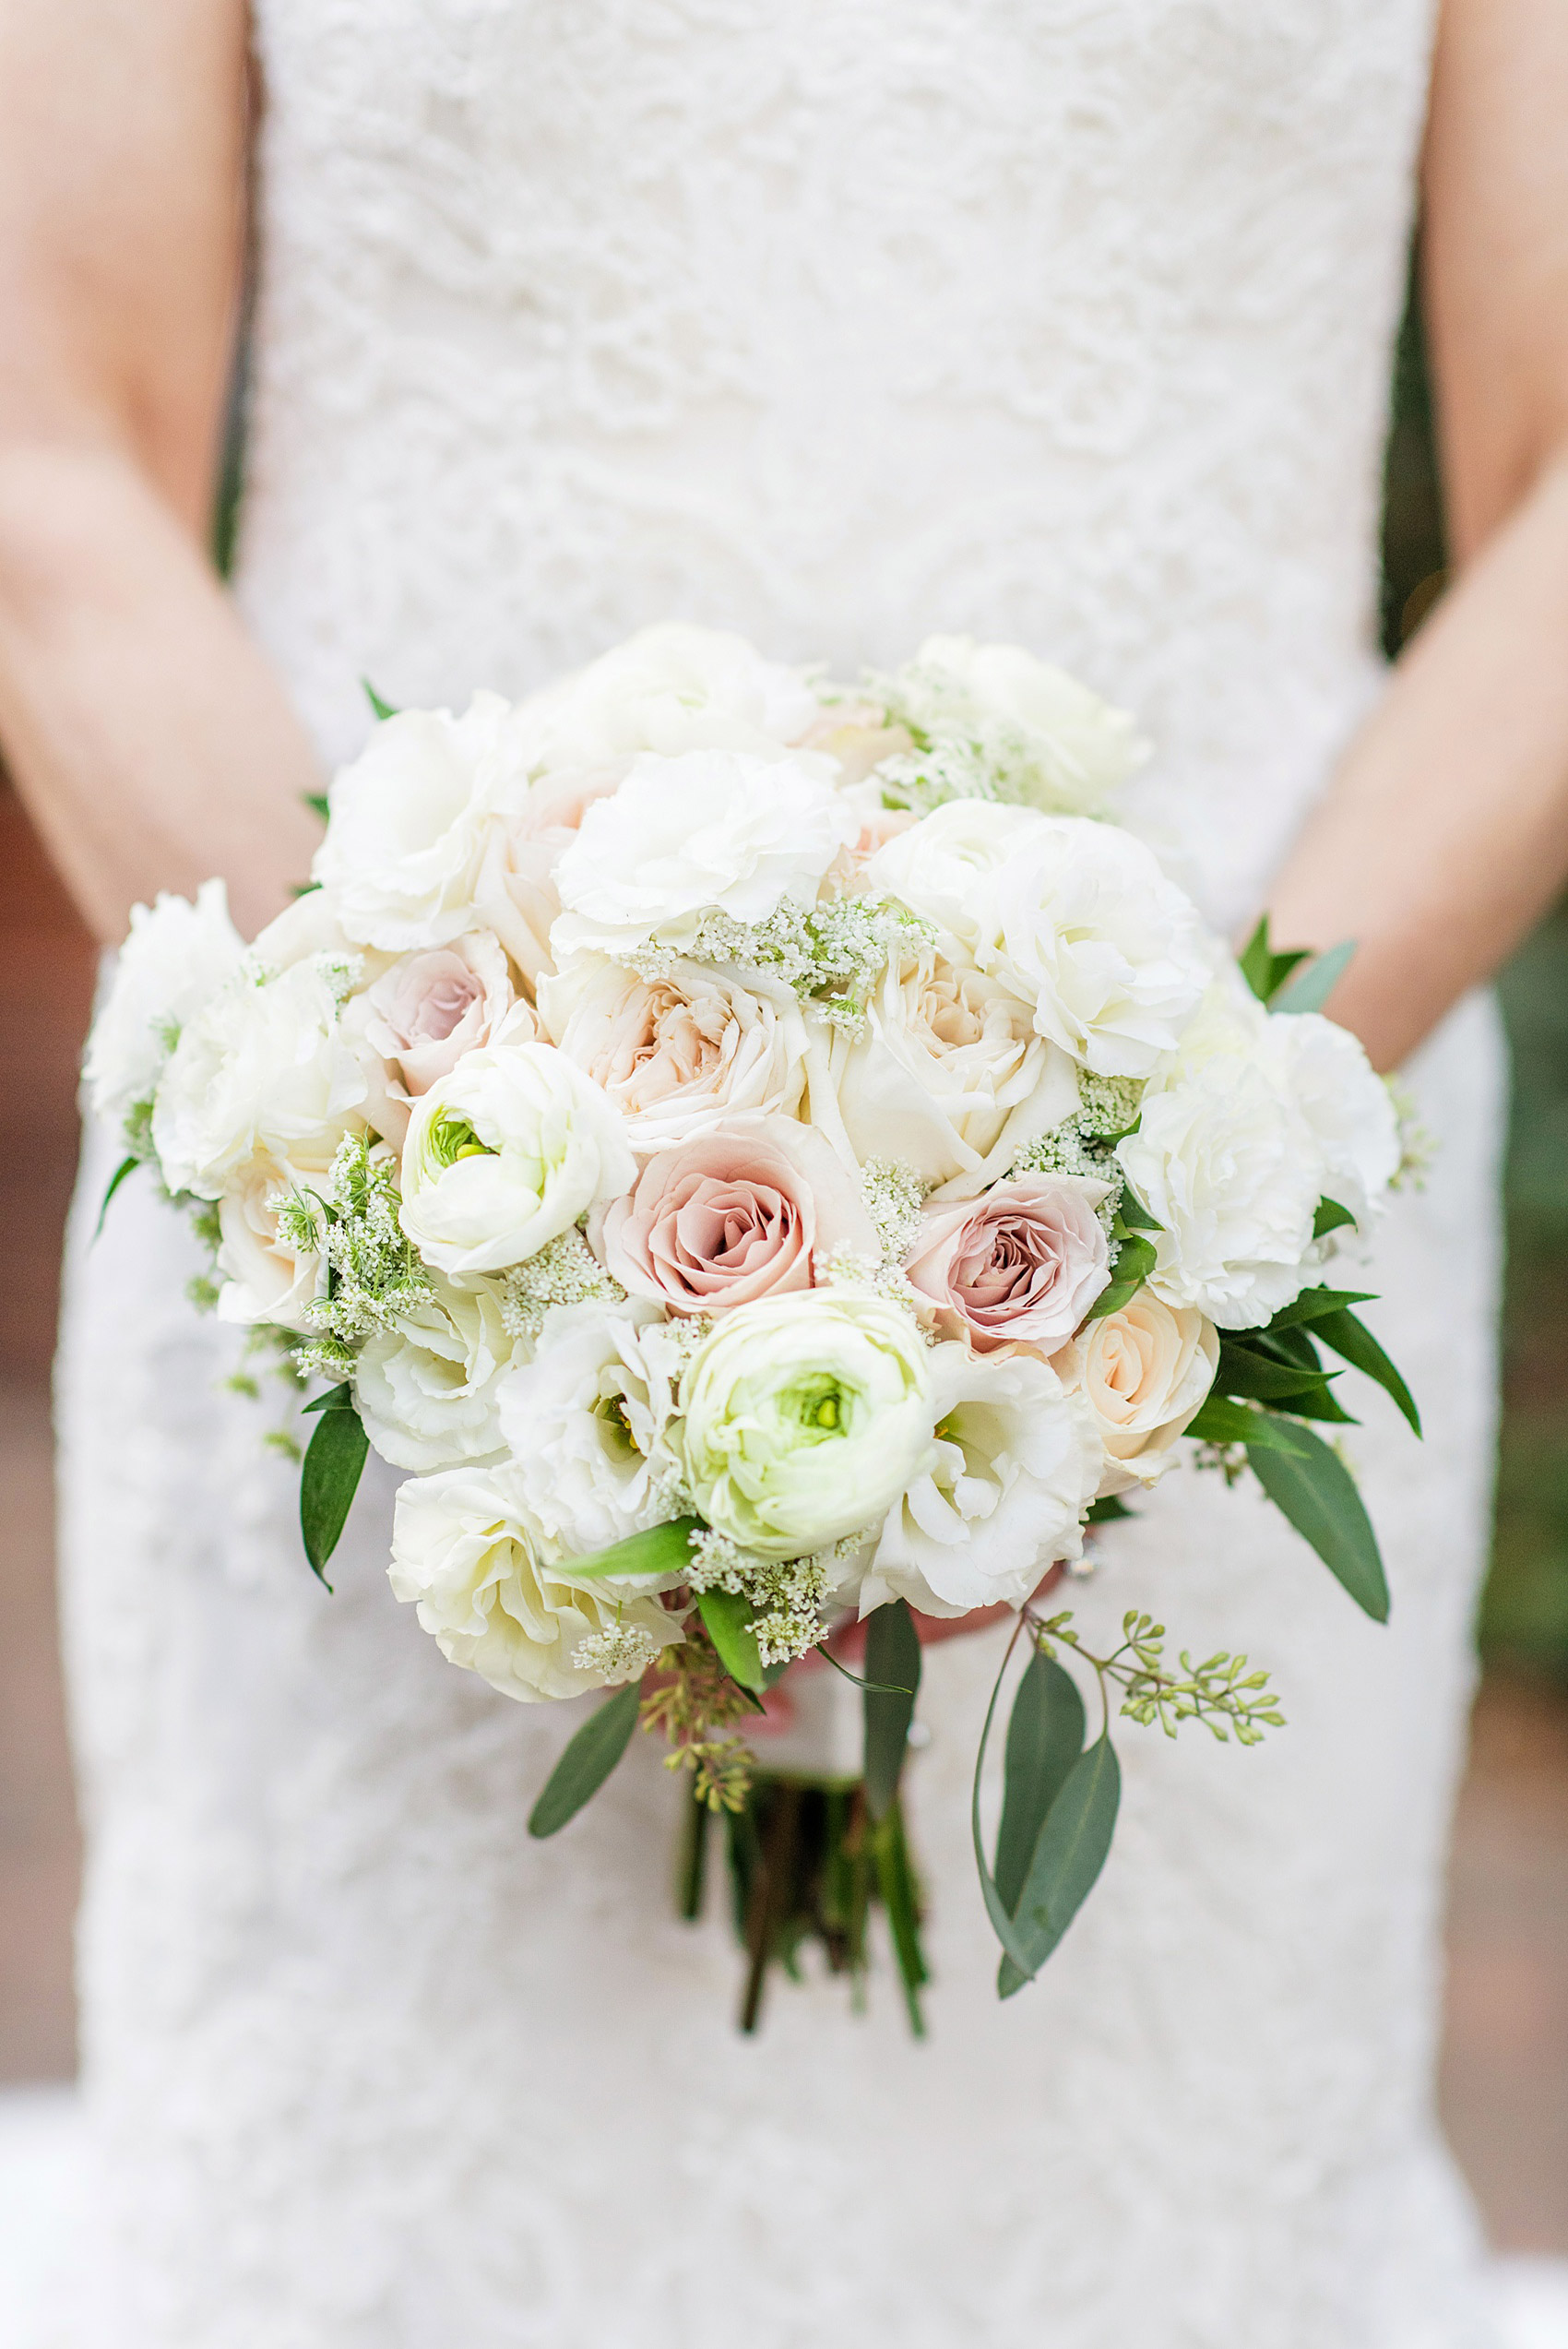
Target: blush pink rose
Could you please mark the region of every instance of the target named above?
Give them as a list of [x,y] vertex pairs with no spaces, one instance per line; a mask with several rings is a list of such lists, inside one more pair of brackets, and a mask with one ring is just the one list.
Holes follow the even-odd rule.
[[400,1148],[413,1102],[454,1069],[466,1052],[498,1042],[504,1024],[509,1041],[533,1041],[539,1030],[530,1008],[516,999],[504,950],[493,933],[475,930],[444,947],[404,954],[350,1005],[345,1019],[359,1041],[372,1091],[363,1114],[392,1145]]
[[617,790],[630,762],[624,758],[598,768],[569,770],[534,782],[518,806],[494,824],[476,886],[475,902],[481,918],[497,933],[530,990],[553,968],[549,944],[550,930],[562,911],[554,876],[561,858],[576,838],[588,806]]
[[1028,1174],[997,1183],[976,1201],[928,1208],[905,1269],[913,1286],[934,1305],[937,1325],[947,1336],[966,1338],[979,1353],[1018,1344],[1048,1354],[1066,1343],[1111,1278],[1107,1237],[1094,1211],[1109,1187],[1089,1178],[1057,1174]]
[[632,1192],[607,1204],[590,1222],[589,1237],[609,1270],[633,1295],[652,1299],[673,1315],[714,1311],[814,1286],[825,1261],[841,1245],[874,1260],[879,1253],[875,1234],[856,1184],[819,1133],[790,1117],[758,1116],[735,1119],[650,1158]]

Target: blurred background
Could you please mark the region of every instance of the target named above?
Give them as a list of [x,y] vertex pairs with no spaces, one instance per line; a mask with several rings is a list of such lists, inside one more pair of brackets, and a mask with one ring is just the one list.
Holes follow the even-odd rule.
[[[1478,1628],[1484,1665],[1452,1869],[1443,2096],[1448,2128],[1500,2248],[1568,2255],[1568,907],[1528,941],[1500,983],[1516,1081],[1508,1154],[1504,1395],[1493,1558]],[[91,999],[92,953],[10,790],[0,778],[0,1226],[6,1237],[7,1279],[0,1289],[0,2087],[68,2080],[76,2060],[69,1942],[78,1858],[56,1644],[53,1582],[49,1391],[61,1231],[74,1173],[76,1066]],[[1443,537],[1418,309],[1412,302],[1396,352],[1387,464],[1382,626],[1390,655],[1419,626],[1443,588]],[[232,480],[219,527],[221,560],[233,515]]]

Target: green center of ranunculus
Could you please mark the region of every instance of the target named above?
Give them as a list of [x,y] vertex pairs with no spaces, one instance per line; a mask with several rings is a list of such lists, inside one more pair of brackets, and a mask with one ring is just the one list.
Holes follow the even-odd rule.
[[844,1434],[850,1403],[839,1380],[825,1374],[791,1389],[784,1400],[785,1415],[790,1418],[813,1439]]
[[442,1114],[433,1120],[428,1136],[429,1153],[435,1163],[445,1169],[461,1159],[476,1155],[497,1154],[490,1146],[481,1141],[468,1120],[459,1116]]

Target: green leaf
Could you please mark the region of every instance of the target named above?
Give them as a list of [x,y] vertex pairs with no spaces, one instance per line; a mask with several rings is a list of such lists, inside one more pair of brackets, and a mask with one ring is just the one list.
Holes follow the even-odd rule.
[[94,1242],[101,1233],[110,1204],[123,1183],[141,1163],[149,1163],[134,1154],[126,1156],[115,1169],[105,1192],[92,1236]]
[[1313,1239],[1321,1238],[1336,1229],[1354,1224],[1355,1217],[1351,1212],[1337,1202],[1325,1197],[1320,1200],[1314,1215]]
[[383,699],[367,678],[362,676],[361,683],[374,717],[379,721],[384,721],[399,713],[395,707]]
[[1245,1404],[1229,1401],[1212,1393],[1183,1432],[1194,1439],[1222,1445],[1240,1443],[1289,1451],[1297,1449],[1293,1429],[1288,1428],[1273,1416],[1249,1409]]
[[1275,952],[1270,946],[1269,917],[1264,914],[1237,963],[1253,994],[1266,1006],[1298,965],[1311,959],[1309,948]]
[[1227,1339],[1222,1342],[1213,1391],[1217,1394],[1275,1402],[1324,1390],[1331,1379],[1343,1374],[1300,1364],[1287,1364]]
[[349,1383],[345,1382],[332,1388],[302,1407],[302,1415],[311,1415],[331,1411],[350,1411],[354,1409],[351,1389]]
[[1130,1234],[1123,1237],[1111,1282],[1099,1296],[1085,1318],[1088,1323],[1123,1309],[1132,1300],[1156,1265],[1157,1252],[1153,1243],[1140,1234]]
[[701,1528],[702,1520],[691,1515],[670,1520],[630,1536],[600,1551],[567,1561],[558,1570],[574,1578],[599,1578],[606,1576],[681,1575],[690,1561],[690,1536]]
[[1390,1600],[1376,1538],[1353,1479],[1333,1449],[1307,1428],[1292,1426],[1298,1456],[1248,1443],[1249,1461],[1269,1497],[1316,1552],[1363,1611],[1379,1622],[1387,1620]]
[[1347,1310],[1322,1317],[1314,1325],[1318,1337],[1355,1368],[1375,1380],[1387,1391],[1419,1437],[1422,1432],[1419,1411],[1402,1377],[1377,1341],[1354,1314]]
[[921,2039],[926,2033],[919,1997],[920,1990],[929,1978],[919,1937],[919,1902],[899,1806],[896,1802],[873,1828],[872,1840],[879,1887],[887,1916],[912,2035]]
[[1356,941],[1346,940],[1314,958],[1306,970],[1289,978],[1269,1002],[1273,1012],[1300,1014],[1320,1011],[1339,980],[1356,950]]
[[1022,1973],[1029,1971],[1029,1954],[999,1892],[988,1864],[981,1830],[980,1794],[984,1761],[996,1708],[1013,1649],[1009,1647],[994,1683],[977,1750],[971,1786],[971,1842],[983,1899],[992,1926],[1004,1951]]
[[999,1996],[1009,1997],[1034,1974],[1054,1950],[1097,1880],[1111,1848],[1119,1806],[1120,1773],[1116,1755],[1105,1734],[1073,1766],[1041,1828],[1016,1911],[1016,1926],[1029,1963],[1022,1968],[1004,1959],[998,1981]]
[[[1269,1332],[1275,1334],[1301,1323],[1309,1323],[1348,1306],[1375,1300],[1372,1293],[1342,1291],[1318,1286],[1302,1291],[1294,1301],[1280,1309],[1266,1326]],[[1243,1341],[1253,1338],[1259,1333],[1253,1331],[1237,1333]]]
[[1162,1228],[1128,1186],[1124,1186],[1115,1219],[1116,1222],[1131,1232],[1158,1232]]
[[921,1655],[918,1635],[907,1603],[900,1599],[875,1610],[868,1618],[864,1664],[867,1685],[863,1695],[864,1737],[863,1772],[867,1803],[873,1820],[887,1818],[896,1801],[921,1670]]
[[348,1393],[347,1387],[334,1389],[313,1407],[322,1413],[304,1456],[300,1488],[300,1522],[305,1553],[312,1568],[329,1590],[324,1569],[338,1544],[362,1475],[369,1442],[352,1401],[338,1401]]
[[699,1593],[697,1604],[702,1621],[726,1670],[742,1689],[755,1693],[767,1686],[754,1632],[755,1609],[743,1595],[716,1588]]
[[1324,1390],[1304,1392],[1294,1398],[1283,1401],[1272,1407],[1290,1417],[1342,1425],[1357,1425],[1360,1424],[1342,1405],[1332,1391]]
[[1097,1499],[1087,1511],[1084,1521],[1087,1525],[1096,1525],[1125,1520],[1134,1520],[1139,1513],[1130,1508],[1119,1495],[1111,1495]]
[[1011,1914],[1015,1913],[1046,1817],[1083,1749],[1085,1712],[1076,1684],[1061,1664],[1036,1650],[1018,1687],[1010,1717],[1005,1750],[1003,1812],[997,1840],[994,1876],[997,1890]]
[[325,824],[329,821],[330,812],[329,802],[326,793],[306,793],[302,794],[304,805]]
[[639,1683],[626,1685],[600,1705],[576,1733],[564,1750],[528,1818],[528,1831],[532,1838],[544,1839],[559,1831],[588,1802],[614,1770],[625,1751],[637,1720],[640,1693]]

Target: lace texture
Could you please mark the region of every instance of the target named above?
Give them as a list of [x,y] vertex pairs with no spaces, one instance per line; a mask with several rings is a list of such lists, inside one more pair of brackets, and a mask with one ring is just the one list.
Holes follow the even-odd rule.
[[[1439,1164],[1391,1217],[1366,1285],[1430,1419],[1423,1449],[1373,1394],[1350,1444],[1388,1552],[1396,1616],[1377,1631],[1262,1503],[1183,1472],[1111,1537],[1079,1605],[1086,1632],[1147,1604],[1195,1650],[1243,1647],[1274,1667],[1291,1725],[1253,1754],[1123,1730],[1124,1819],[1106,1879],[1039,1985],[1003,2008],[967,1844],[968,1771],[999,1648],[988,1634],[932,1652],[913,1793],[935,1972],[930,2043],[909,2046],[886,1963],[861,2021],[832,1985],[777,1989],[760,2042],[732,2033],[738,1964],[718,1910],[695,1931],[670,1918],[673,1787],[645,1747],[558,1844],[531,1845],[522,1822],[574,1711],[514,1706],[445,1663],[384,1580],[391,1476],[368,1478],[327,1599],[300,1558],[291,1473],[260,1448],[261,1413],[220,1390],[230,1340],[185,1306],[174,1222],[128,1186],[89,1255],[104,1146],[89,1151],[61,1374],[68,1633],[93,1855],[82,1932],[87,2076],[104,2169],[94,2224],[107,2261],[93,2349],[1477,2349],[1488,2341],[1473,2229],[1430,2113],[1441,1861],[1470,1671],[1467,1636],[1488,1499],[1497,1056],[1490,1011],[1463,1009],[1417,1071]],[[1371,694],[1377,468],[1431,30],[1421,0],[262,0],[264,271],[239,594],[331,758],[356,746],[362,674],[398,704],[525,688],[654,617],[738,626],[775,655],[888,662],[936,627],[1021,639],[1137,710],[1161,752],[1136,787],[1138,820],[1218,918],[1245,913]]]

